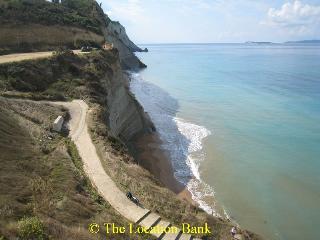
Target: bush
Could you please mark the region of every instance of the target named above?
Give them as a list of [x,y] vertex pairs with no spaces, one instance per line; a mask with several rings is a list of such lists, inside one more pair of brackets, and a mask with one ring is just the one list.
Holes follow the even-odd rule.
[[93,10],[95,7],[95,1],[81,0],[64,0],[62,4],[54,4],[44,0],[35,1],[27,0],[8,0],[4,12],[2,8],[0,12],[0,24],[11,22],[16,23],[34,23],[48,25],[66,25],[78,27],[87,29],[94,32],[98,34],[102,34],[99,19],[93,17]]
[[46,239],[44,231],[44,227],[42,223],[38,217],[25,217],[19,221],[18,225],[19,237],[24,240],[35,239],[39,240],[43,240]]

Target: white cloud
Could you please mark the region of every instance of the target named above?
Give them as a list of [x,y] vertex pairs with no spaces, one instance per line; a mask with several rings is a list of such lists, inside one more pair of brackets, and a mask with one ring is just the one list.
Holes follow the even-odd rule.
[[307,4],[304,4],[300,1],[295,1],[292,3],[288,2],[282,5],[283,6],[279,9],[270,8],[268,12],[268,20],[264,23],[275,26],[290,27],[300,27],[305,28],[312,25],[319,24],[320,20],[320,6],[311,5]]
[[296,39],[319,38],[320,32],[320,5],[315,5],[305,4],[301,1],[297,0],[296,1],[284,3],[279,9],[269,8],[267,13],[267,17],[265,21],[260,22],[260,24],[271,27],[275,30],[274,34],[277,34],[283,38],[292,39]]
[[118,20],[120,16],[122,21],[125,17],[125,19],[131,22],[137,22],[141,20],[143,20],[144,14],[144,9],[141,0],[129,0],[125,1],[113,0],[108,0],[107,3],[108,7],[108,11],[105,12],[114,20]]

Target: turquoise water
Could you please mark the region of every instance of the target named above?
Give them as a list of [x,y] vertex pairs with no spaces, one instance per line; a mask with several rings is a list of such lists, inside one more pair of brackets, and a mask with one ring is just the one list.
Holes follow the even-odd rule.
[[[132,90],[153,119],[164,142],[164,148],[170,149],[177,178],[184,183],[190,182],[189,188],[204,209],[223,215],[222,207],[229,216],[243,227],[250,229],[270,239],[288,239],[299,240],[320,239],[317,227],[320,222],[320,45],[290,45],[255,46],[236,44],[210,44],[206,45],[146,45],[150,52],[137,54],[149,67],[132,80]],[[214,194],[214,201],[209,199]]]

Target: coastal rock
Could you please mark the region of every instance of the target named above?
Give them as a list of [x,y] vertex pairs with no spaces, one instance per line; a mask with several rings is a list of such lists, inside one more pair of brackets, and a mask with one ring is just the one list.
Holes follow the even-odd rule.
[[143,51],[140,47],[136,46],[129,38],[124,27],[117,21],[110,21],[107,28],[109,32],[110,36],[111,34],[116,35],[120,42],[122,42],[130,51],[135,52],[139,52]]
[[147,66],[141,62],[138,57],[135,56],[134,52],[142,52],[143,50],[134,44],[128,37],[125,29],[120,23],[116,21],[112,21],[103,11],[99,4],[96,3],[96,11],[95,13],[96,17],[100,22],[102,27],[101,28],[104,37],[107,42],[112,43],[114,47],[118,49],[121,65],[122,68],[126,70],[132,70],[136,71]]
[[128,78],[122,71],[121,66],[117,64],[113,66],[113,77],[111,81],[106,85],[107,95],[107,107],[109,115],[109,124],[111,131],[113,135],[119,137],[123,141],[128,144],[135,137],[141,134],[154,131],[155,127],[148,117],[144,111],[142,107],[130,91],[127,85]]
[[120,23],[111,21],[108,25],[103,31],[105,37],[107,41],[113,43],[115,48],[119,49],[119,55],[121,63],[122,68],[128,70],[136,70],[147,67],[146,66],[146,65],[141,62],[135,55],[133,52],[136,51],[143,51],[130,41],[126,33],[124,28]]

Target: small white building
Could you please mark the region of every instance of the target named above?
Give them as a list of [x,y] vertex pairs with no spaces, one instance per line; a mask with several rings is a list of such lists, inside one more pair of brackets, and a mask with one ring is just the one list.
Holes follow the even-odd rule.
[[62,126],[64,122],[64,118],[62,116],[58,116],[56,120],[54,121],[53,126],[53,131],[60,132],[62,128]]

